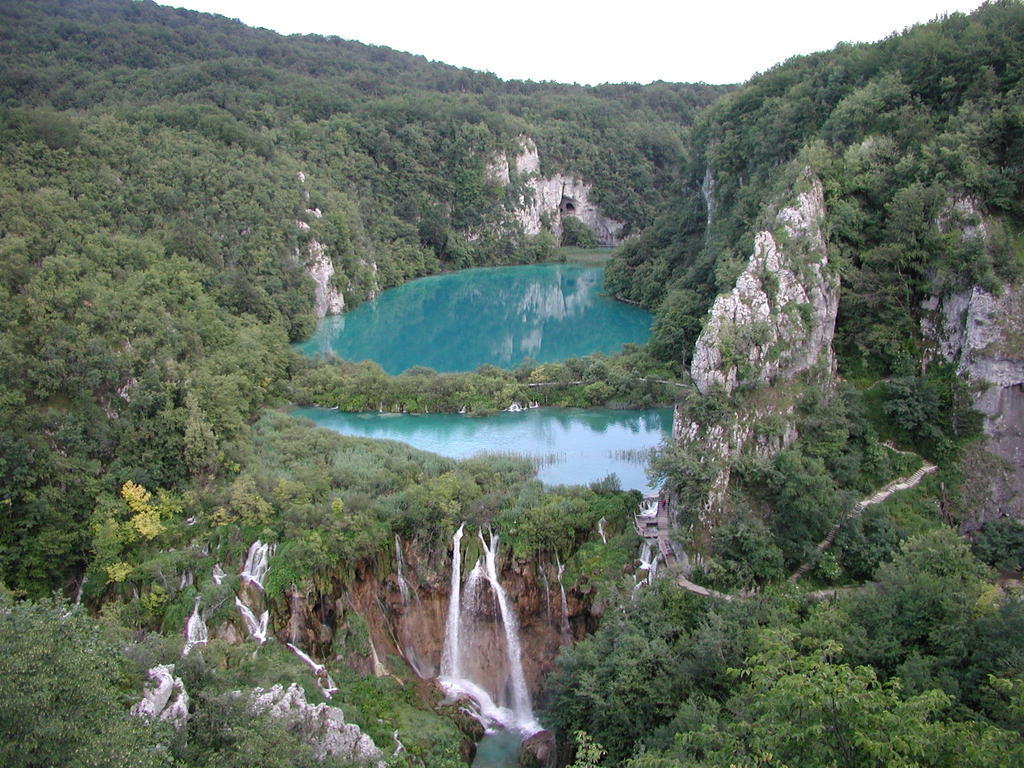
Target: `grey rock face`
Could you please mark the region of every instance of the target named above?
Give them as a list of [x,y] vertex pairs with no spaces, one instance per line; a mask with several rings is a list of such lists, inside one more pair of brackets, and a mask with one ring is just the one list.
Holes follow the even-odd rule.
[[587,226],[594,234],[600,245],[611,246],[620,244],[623,224],[604,215],[590,199],[592,186],[579,178],[560,173],[547,177],[541,176],[538,148],[533,139],[525,136],[520,138],[520,153],[511,159],[502,152],[494,156],[486,163],[486,176],[493,183],[508,187],[514,176],[524,183],[529,190],[513,213],[526,235],[537,235],[543,230],[545,218],[549,221],[552,233],[557,237],[561,237],[563,217],[573,216]]
[[833,365],[831,346],[839,297],[839,278],[829,271],[827,251],[821,229],[825,214],[822,186],[817,179],[809,179],[809,189],[799,194],[796,205],[781,209],[775,218],[782,231],[761,231],[756,234],[753,254],[731,292],[718,296],[695,346],[691,369],[692,377],[701,394],[707,394],[716,383],[731,393],[739,384],[769,383],[780,377],[790,377],[823,362],[829,371]]
[[966,528],[976,528],[989,519],[1005,513],[1024,518],[1024,287],[1006,284],[997,297],[978,287],[941,298],[933,297],[925,303],[924,335],[944,359],[957,365],[957,370],[972,386],[974,407],[983,414],[987,450],[1003,462],[989,484],[989,498],[979,502],[975,517],[966,524]]
[[174,664],[156,666],[148,670],[148,676],[151,684],[144,687],[142,699],[132,708],[131,713],[136,716],[169,722],[178,730],[186,724],[189,716],[189,699],[181,679],[173,676]]
[[324,247],[315,239],[311,239],[307,244],[306,250],[307,256],[305,267],[306,271],[313,279],[315,284],[314,305],[314,312],[317,318],[321,319],[327,315],[340,314],[344,309],[344,299],[341,293],[331,282],[335,269],[332,261],[325,251]]
[[[754,251],[732,290],[716,299],[695,346],[690,373],[700,393],[706,396],[718,387],[729,393],[744,386],[752,390],[736,410],[718,423],[700,423],[687,418],[678,407],[673,420],[673,439],[684,446],[693,445],[702,462],[709,462],[714,470],[707,496],[694,522],[710,527],[726,502],[731,480],[731,461],[747,450],[763,458],[775,454],[798,439],[793,414],[800,387],[789,384],[791,377],[810,371],[817,372],[822,388],[831,389],[836,375],[832,345],[839,294],[839,279],[829,268],[822,226],[826,214],[822,185],[806,168],[793,206],[781,208],[774,218],[775,230],[756,232]],[[769,430],[758,428],[767,422],[775,425]],[[769,392],[754,385],[772,385]]]
[[286,689],[279,684],[265,690],[260,688],[253,689],[250,702],[253,711],[285,720],[290,726],[298,728],[307,742],[312,746],[317,757],[321,759],[329,756],[342,758],[356,763],[384,767],[384,754],[358,726],[346,723],[341,709],[325,704],[312,705],[308,703],[301,688],[293,683]]

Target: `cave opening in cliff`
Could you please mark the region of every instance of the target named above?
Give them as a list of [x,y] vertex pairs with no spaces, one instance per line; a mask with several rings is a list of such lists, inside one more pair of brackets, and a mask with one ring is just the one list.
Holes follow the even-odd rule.
[[576,202],[572,197],[563,196],[559,206],[560,213],[563,215],[576,215]]

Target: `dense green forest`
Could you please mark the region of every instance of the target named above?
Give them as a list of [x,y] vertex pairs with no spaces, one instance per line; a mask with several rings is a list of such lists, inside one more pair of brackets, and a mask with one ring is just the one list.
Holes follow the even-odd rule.
[[0,569],[8,586],[39,596],[60,585],[91,560],[89,522],[99,501],[129,479],[154,490],[206,492],[231,480],[247,464],[251,424],[262,407],[281,401],[296,360],[285,344],[313,330],[312,285],[297,254],[311,236],[327,247],[339,270],[336,279],[349,305],[411,277],[474,264],[533,260],[550,252],[550,239],[531,244],[507,224],[506,191],[486,180],[485,161],[526,133],[539,142],[543,164],[592,179],[608,211],[637,230],[650,220],[650,203],[671,181],[691,116],[724,89],[684,85],[581,87],[509,82],[386,49],[313,36],[285,38],[223,19],[142,2],[3,3],[0,117],[4,326],[2,332],[4,525],[0,547]]
[[[1020,276],[1024,265],[1019,234],[1024,222],[1024,131],[1020,4],[996,1],[969,16],[958,14],[873,44],[844,44],[832,51],[797,58],[756,77],[703,112],[697,120],[679,190],[655,224],[624,248],[608,272],[609,288],[658,312],[659,322],[651,347],[666,359],[686,364],[704,314],[717,293],[730,288],[752,249],[753,229],[785,187],[779,168],[798,158],[822,178],[828,207],[830,259],[837,262],[844,281],[836,343],[850,376],[915,373],[921,358],[920,303],[927,296],[977,284],[991,286]],[[992,231],[985,245],[958,236],[965,226],[976,225],[981,214]],[[947,210],[951,199],[969,198],[981,207],[973,212]],[[943,232],[932,224],[941,218],[949,219]],[[711,216],[704,193],[713,196]]]
[[[994,1],[969,16],[955,14],[874,44],[847,45],[783,63],[720,99],[697,117],[677,190],[653,225],[619,251],[606,273],[610,287],[658,313],[648,352],[684,375],[715,296],[731,290],[754,248],[755,231],[772,230],[785,242],[774,216],[809,174],[823,184],[829,269],[841,279],[834,343],[840,386],[824,385],[810,374],[768,387],[742,378],[734,391],[691,392],[680,405],[682,421],[733,430],[746,413],[756,438],[769,441],[790,425],[799,439],[769,455],[751,448],[730,458],[728,495],[715,506],[704,506],[717,474],[700,441],[667,446],[654,465],[683,508],[676,536],[696,560],[692,580],[727,593],[711,600],[665,582],[562,656],[549,715],[567,737],[576,732],[591,757],[604,751],[603,763],[640,766],[785,765],[1012,765],[1021,760],[1021,648],[1014,627],[1022,621],[1021,601],[994,588],[995,570],[1020,569],[1023,526],[1010,516],[976,525],[993,512],[971,475],[999,460],[979,454],[982,419],[964,376],[937,354],[922,329],[930,300],[977,287],[998,296],[1017,291],[1024,269],[1021,229],[1024,224],[1024,5]],[[894,477],[909,477],[926,460],[939,467],[913,488],[854,514],[855,504]],[[803,592],[786,582],[802,563],[810,565],[803,579],[827,590]],[[976,528],[969,543],[949,527]],[[838,510],[850,518],[829,534]],[[1020,360],[1019,335],[1017,345],[1002,359]],[[814,547],[831,534],[829,549]]]
[[[540,702],[563,764],[583,766],[1003,766],[1024,763],[1024,601],[995,576],[1024,567],[1024,526],[1012,518],[990,520],[965,539],[954,530],[978,513],[969,467],[980,460],[981,418],[956,367],[931,357],[921,331],[922,301],[977,285],[996,292],[1024,277],[1024,5],[1002,0],[870,43],[792,59],[736,88],[687,84],[577,86],[511,81],[337,38],[279,35],[218,17],[126,0],[0,2],[0,574],[0,763],[12,766],[301,766],[345,764],[319,758],[297,730],[247,708],[236,691],[300,681],[311,701],[323,701],[305,665],[281,644],[212,637],[200,651],[181,656],[189,614],[201,602],[209,627],[226,624],[244,584],[236,572],[214,577],[221,563],[240,563],[254,539],[275,544],[264,599],[279,622],[299,584],[334,631],[306,643],[339,684],[333,701],[383,749],[401,729],[404,753],[388,757],[391,765],[460,766],[479,729],[394,655],[382,676],[363,675],[376,651],[348,590],[375,580],[395,584],[395,542],[408,542],[440,584],[457,526],[500,532],[509,568],[552,566],[589,617],[561,655]],[[529,461],[500,455],[457,462],[392,443],[340,437],[284,413],[291,402],[371,410],[384,396],[406,411],[489,410],[519,398],[560,406],[677,403],[682,415],[712,425],[777,396],[771,387],[702,396],[688,383],[689,358],[715,296],[732,287],[762,229],[808,168],[824,187],[830,260],[842,281],[835,341],[839,383],[827,390],[801,378],[785,392],[798,440],[771,456],[736,457],[730,511],[709,533],[696,510],[712,479],[701,450],[668,441],[652,468],[682,509],[677,541],[694,555],[690,576],[718,597],[680,589],[674,572],[639,589],[632,515],[640,499],[609,478],[588,488],[542,487]],[[314,287],[301,255],[313,240],[330,252],[346,307],[412,278],[450,269],[551,259],[557,244],[549,231],[527,236],[515,217],[526,190],[515,176],[503,187],[486,170],[496,154],[516,155],[525,136],[539,146],[542,173],[571,173],[593,185],[593,200],[631,236],[606,269],[610,290],[657,313],[651,342],[614,356],[451,375],[415,368],[392,378],[371,363],[310,361],[287,346],[314,329]],[[172,661],[192,700],[186,729],[128,716],[149,668]],[[938,468],[918,485],[850,517],[823,554],[814,547],[860,498],[933,462]],[[589,229],[565,226],[563,245],[592,245]],[[767,441],[787,428],[771,416],[756,426]],[[804,562],[811,567],[795,586],[786,578]]]
[[[652,221],[653,203],[674,179],[692,116],[728,88],[669,84],[582,87],[504,81],[383,48],[314,36],[285,38],[218,17],[127,1],[0,3],[0,268],[4,309],[0,330],[0,628],[5,646],[0,747],[6,765],[321,765],[297,733],[268,717],[255,717],[230,691],[300,681],[313,701],[322,700],[302,663],[281,646],[233,646],[214,638],[200,653],[181,658],[182,630],[198,598],[211,625],[236,612],[230,598],[242,586],[234,573],[218,586],[210,577],[215,564],[241,561],[254,538],[276,544],[266,594],[275,615],[287,610],[284,593],[293,583],[346,586],[401,537],[424,551],[443,548],[460,521],[496,528],[515,557],[557,552],[568,562],[601,517],[623,538],[613,554],[569,564],[576,579],[603,581],[632,557],[625,524],[637,498],[608,487],[544,490],[526,461],[498,457],[459,464],[398,446],[330,435],[270,409],[359,387],[337,367],[313,364],[287,347],[314,328],[313,287],[301,255],[313,239],[330,253],[337,269],[333,280],[348,306],[415,276],[480,264],[527,262],[551,256],[556,241],[549,235],[525,236],[512,213],[524,190],[491,181],[485,168],[496,152],[517,153],[524,135],[538,143],[543,173],[566,172],[586,178],[603,210],[636,232]],[[340,627],[335,648],[320,648],[342,688],[335,701],[383,747],[400,726],[408,753],[432,766],[459,764],[459,715],[403,672],[403,684],[347,673],[337,659],[368,654],[359,617],[350,615],[352,652]],[[188,733],[127,717],[150,667],[174,661],[192,700]],[[572,385],[579,371],[551,365],[537,374],[565,381],[562,402],[587,404],[621,395],[651,398],[650,387],[626,380],[609,384],[605,361],[589,360],[586,384]],[[565,244],[587,244],[587,233],[569,229]],[[49,597],[56,590],[76,600],[76,608]],[[497,389],[509,386],[505,372],[494,373]],[[370,386],[406,386],[376,378]]]

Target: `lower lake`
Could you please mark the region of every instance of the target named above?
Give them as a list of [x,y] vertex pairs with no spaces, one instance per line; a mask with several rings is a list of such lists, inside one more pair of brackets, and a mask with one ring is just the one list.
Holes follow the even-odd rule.
[[515,413],[504,412],[482,417],[471,417],[454,414],[405,414],[349,413],[328,409],[307,407],[294,410],[293,415],[310,419],[318,425],[346,435],[401,441],[420,449],[459,459],[482,453],[514,454],[531,458],[539,464],[538,477],[546,484],[588,484],[615,473],[623,489],[652,490],[645,473],[649,453],[671,432],[672,410],[668,408],[638,410],[537,408]]

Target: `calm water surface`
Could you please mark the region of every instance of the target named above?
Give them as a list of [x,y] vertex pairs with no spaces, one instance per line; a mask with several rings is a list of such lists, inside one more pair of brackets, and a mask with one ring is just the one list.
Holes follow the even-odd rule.
[[541,362],[554,362],[595,352],[616,353],[626,343],[645,343],[650,333],[651,315],[647,311],[603,296],[603,268],[568,264],[547,264],[511,267],[472,269],[420,279],[383,292],[376,300],[362,304],[349,313],[323,319],[313,336],[295,347],[309,355],[335,354],[351,361],[374,360],[392,375],[414,366],[425,366],[440,372],[472,371],[484,363],[512,369],[528,358]]
[[518,768],[518,752],[523,739],[520,734],[508,731],[493,731],[486,734],[477,745],[477,751],[474,759],[471,768]]
[[646,451],[657,446],[671,430],[672,412],[669,408],[637,410],[539,408],[517,413],[503,412],[481,418],[447,414],[410,415],[404,414],[351,413],[319,408],[297,408],[294,415],[311,419],[318,425],[348,435],[401,441],[420,449],[455,458],[465,458],[481,453],[510,453],[539,458],[543,462],[537,474],[542,482],[549,484],[589,484],[614,472],[624,489],[651,490],[645,475]]

